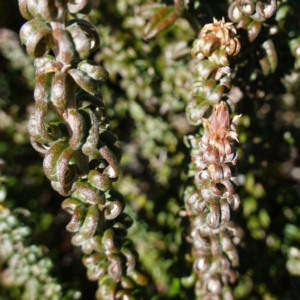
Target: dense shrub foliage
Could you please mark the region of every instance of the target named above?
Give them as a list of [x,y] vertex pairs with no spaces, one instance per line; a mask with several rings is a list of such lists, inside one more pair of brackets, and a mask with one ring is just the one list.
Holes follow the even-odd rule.
[[[0,299],[94,299],[98,289],[98,300],[110,289],[136,290],[129,293],[132,299],[279,299],[300,300],[300,168],[299,164],[300,106],[300,3],[296,0],[277,1],[273,0],[219,0],[161,1],[124,0],[106,1],[92,0],[86,21],[94,25],[100,38],[100,48],[92,53],[79,55],[74,52],[77,70],[78,60],[88,60],[92,66],[102,66],[109,74],[107,80],[99,85],[105,107],[99,106],[114,135],[121,143],[123,152],[117,182],[110,171],[106,171],[114,189],[118,191],[114,198],[125,196],[126,206],[122,216],[129,215],[134,221],[123,241],[131,252],[109,253],[109,262],[121,260],[119,273],[111,269],[107,272],[118,283],[118,287],[106,276],[98,285],[110,287],[100,292],[97,282],[88,280],[82,257],[89,254],[89,249],[71,245],[73,235],[66,228],[72,218],[61,206],[67,197],[59,195],[52,187],[43,170],[44,154],[36,152],[31,145],[27,122],[35,109],[34,88],[42,70],[35,75],[34,60],[27,52],[34,54],[23,36],[23,46],[18,37],[20,29],[27,21],[20,14],[17,1],[0,1],[0,158],[0,239],[1,243],[0,256],[1,273],[0,282]],[[236,168],[230,167],[239,184],[233,192],[239,195],[240,204],[227,207],[222,199],[221,214],[230,210],[230,217],[221,219],[235,225],[236,263],[231,263],[229,273],[225,260],[206,259],[201,262],[195,253],[195,243],[191,238],[196,225],[192,215],[202,213],[200,206],[195,207],[190,197],[200,186],[200,191],[212,186],[205,176],[211,176],[219,183],[220,172],[225,173],[229,167],[223,166],[213,172],[209,168],[200,184],[195,176],[201,163],[201,148],[214,133],[209,123],[214,112],[222,116],[226,128],[232,132],[237,131],[239,143],[234,141]],[[228,57],[228,63],[220,58],[213,70],[208,62],[212,53],[222,46],[220,40],[227,40],[224,29],[215,41],[199,42],[201,28],[223,18],[225,23],[233,22],[231,38],[239,40],[241,50]],[[139,255],[138,269],[146,275],[148,282],[139,293],[122,260],[136,251]],[[235,280],[220,280],[224,292],[212,291],[209,274],[215,273],[235,276]],[[92,118],[91,106],[82,106],[80,113],[86,118]],[[228,114],[215,112],[214,106],[224,110],[223,102],[235,126],[230,127]],[[91,274],[108,265],[96,269],[85,256],[84,261]],[[37,19],[49,25],[53,20],[48,19],[43,9]],[[218,227],[216,219],[222,218],[216,212],[208,223],[212,227]],[[71,180],[85,183],[87,179],[80,172]],[[205,209],[219,210],[208,197]],[[58,113],[50,113],[45,121],[53,123]],[[66,21],[84,16],[73,11]],[[31,19],[35,17],[32,5],[26,12]],[[217,250],[223,241],[214,239]],[[237,42],[226,44],[231,49],[237,46]],[[37,142],[53,144],[53,140],[41,140]],[[100,234],[104,234],[104,227],[98,226]],[[71,145],[77,152],[76,146],[73,138]],[[70,189],[73,198],[80,197]],[[215,89],[220,82],[224,89]],[[65,4],[72,1],[52,1]],[[92,126],[93,122],[88,119],[87,124]],[[120,292],[116,297],[126,297]],[[70,207],[71,199],[64,207]],[[30,1],[43,3],[48,1]]]

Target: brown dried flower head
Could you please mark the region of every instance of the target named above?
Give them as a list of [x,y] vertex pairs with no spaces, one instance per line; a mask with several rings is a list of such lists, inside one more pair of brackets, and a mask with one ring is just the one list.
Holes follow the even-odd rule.
[[224,17],[223,16],[222,20],[218,21],[214,18],[212,23],[205,25],[200,32],[200,37],[201,37],[206,41],[214,39],[218,39],[218,41],[221,47],[225,47],[225,49],[228,55],[233,55],[233,56],[238,54],[240,50],[240,44],[239,39],[235,38],[236,32],[237,34],[236,29],[233,24],[232,22],[225,23]]
[[[192,56],[200,60],[206,57],[210,57],[215,50],[223,50],[226,54],[230,56],[234,56],[238,54],[240,50],[241,46],[239,40],[235,37],[236,33],[236,30],[233,23],[225,23],[224,17],[221,21],[217,21],[214,17],[214,22],[209,24],[205,25],[200,32],[198,39],[194,41],[192,52]],[[227,57],[222,60],[227,66],[228,62],[226,64],[223,60],[227,61]]]

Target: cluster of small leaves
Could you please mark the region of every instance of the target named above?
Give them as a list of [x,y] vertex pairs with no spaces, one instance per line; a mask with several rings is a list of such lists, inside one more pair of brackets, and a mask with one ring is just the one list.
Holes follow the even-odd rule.
[[[132,132],[123,140],[126,144],[126,155],[123,161],[124,184],[119,187],[129,197],[132,208],[138,212],[138,219],[133,238],[137,241],[141,241],[138,252],[142,251],[142,262],[151,274],[162,296],[166,289],[178,294],[183,293],[184,288],[176,283],[181,276],[174,268],[179,268],[183,274],[189,271],[181,269],[184,265],[175,249],[184,252],[184,239],[178,239],[181,230],[176,230],[176,235],[170,231],[176,229],[172,224],[179,224],[169,209],[171,202],[174,213],[180,206],[180,199],[174,200],[174,193],[178,184],[178,178],[184,178],[182,158],[186,156],[185,150],[181,142],[182,134],[192,130],[184,121],[180,105],[189,100],[190,96],[186,91],[191,77],[186,70],[186,66],[193,63],[185,56],[177,56],[186,53],[186,47],[192,40],[191,18],[196,18],[201,25],[205,19],[210,21],[212,13],[221,17],[227,14],[228,1],[190,1],[190,13],[187,22],[183,19],[188,16],[182,14],[166,31],[162,31],[147,43],[142,42],[143,26],[159,8],[159,4],[149,1],[151,10],[142,5],[142,11],[137,8],[141,1],[126,1],[118,0],[115,8],[107,4],[107,14],[98,16],[101,24],[105,23],[107,27],[99,26],[99,32],[106,37],[103,41],[105,51],[99,52],[99,59],[103,59],[106,67],[113,76],[114,93],[106,99],[116,107],[114,111],[107,111],[111,115],[118,115],[115,127],[122,132]],[[268,255],[283,255],[273,248],[279,243],[280,228],[275,229],[270,220],[274,211],[268,204],[274,198],[282,199],[283,193],[287,193],[288,182],[283,182],[272,173],[268,173],[269,181],[261,171],[274,170],[263,165],[267,159],[275,162],[282,154],[273,158],[274,152],[268,146],[280,144],[282,149],[286,149],[285,141],[281,141],[281,131],[270,142],[270,118],[275,116],[273,110],[268,113],[269,101],[277,96],[274,90],[263,98],[262,93],[268,87],[281,87],[273,78],[280,78],[278,73],[268,79],[261,76],[261,69],[256,53],[257,48],[266,36],[276,24],[265,22],[262,27],[261,33],[257,38],[257,43],[249,43],[248,34],[244,35],[242,29],[238,30],[245,45],[242,54],[236,59],[243,62],[235,66],[233,77],[235,86],[231,95],[234,103],[244,96],[245,100],[238,102],[238,111],[244,113],[240,120],[241,128],[241,142],[239,169],[240,189],[245,200],[236,216],[245,229],[248,243],[242,244],[241,265],[242,277],[234,295],[239,299],[247,299],[252,295],[261,298],[264,294],[281,295],[282,291],[277,284],[275,291],[273,281],[264,285],[268,276],[267,268],[263,268],[254,244],[265,235],[268,239],[267,249],[263,255],[263,261],[267,261]],[[281,30],[287,27],[288,17],[292,11],[295,18],[297,10],[294,3],[280,5],[278,11],[284,10],[289,12],[287,18],[276,13],[276,18],[281,25]],[[284,268],[279,260],[268,261],[273,269]],[[265,159],[261,163],[252,155],[261,153]],[[172,136],[177,140],[175,152],[170,151],[173,141]],[[173,280],[164,270],[169,263]],[[172,256],[168,253],[176,253],[177,264],[171,262]],[[285,39],[275,35],[271,37],[278,43]],[[283,278],[278,272],[272,271],[272,276]],[[261,133],[268,142],[263,142],[259,137]],[[276,126],[280,126],[281,122],[276,116]],[[119,19],[119,26],[111,20]],[[170,107],[165,114],[162,107]],[[286,285],[288,285],[288,276],[284,276]],[[278,117],[283,108],[279,106]],[[283,52],[285,56],[289,57],[289,53]],[[274,186],[278,187],[276,196]],[[290,197],[295,197],[291,190]],[[279,201],[276,207],[280,210]],[[164,290],[164,282],[168,283]],[[236,87],[241,86],[242,92]],[[266,192],[267,187],[272,191]],[[292,113],[287,110],[286,115]]]
[[[28,226],[24,226],[17,216],[19,214],[27,215],[30,213],[26,210],[19,209],[13,212],[5,205],[6,192],[5,181],[8,179],[0,173],[0,241],[1,245],[0,254],[1,275],[0,280],[0,286],[1,296],[11,299],[29,300],[30,299],[48,299],[56,300],[63,299],[62,288],[50,274],[53,267],[51,260],[45,253],[42,247],[34,245],[27,245],[31,230]],[[0,158],[0,170],[5,166],[5,162]]]
[[[293,93],[295,93],[295,85],[299,79],[300,73],[299,75],[300,65],[300,37],[297,31],[298,36],[294,37],[289,41],[289,45],[291,53],[295,59],[294,64],[294,71],[291,75],[287,76],[284,81],[287,89],[287,93],[285,99],[292,97]],[[297,247],[293,246],[288,247],[288,249],[284,249],[285,254],[287,255],[286,267],[290,274],[296,276],[300,276],[300,256],[299,247],[297,244]],[[283,17],[287,17],[289,13],[289,10],[294,9],[290,5],[286,4],[286,5],[280,8],[280,15],[281,19],[278,18],[280,22],[283,18]],[[291,176],[297,179],[297,172],[294,172],[299,169],[295,166],[291,171]],[[300,229],[291,224],[289,224],[292,231],[294,230],[298,230]],[[295,125],[297,126],[297,115],[293,119]],[[294,151],[298,151],[295,149],[294,147]],[[296,92],[298,89],[296,87]]]
[[145,277],[136,269],[137,255],[130,242],[126,240],[127,230],[132,224],[130,217],[124,213],[125,202],[121,194],[112,189],[112,183],[118,177],[121,154],[120,144],[111,131],[102,97],[98,89],[98,82],[106,80],[108,73],[102,66],[88,60],[90,53],[99,48],[99,37],[94,27],[87,20],[73,18],[65,25],[65,20],[69,15],[80,17],[90,12],[90,1],[59,1],[51,2],[50,1],[19,1],[20,12],[28,21],[21,29],[20,34],[21,40],[26,46],[28,54],[35,57],[36,79],[34,94],[36,107],[30,118],[28,126],[31,137],[31,143],[38,152],[45,154],[44,163],[44,171],[53,186],[62,196],[71,196],[63,202],[62,207],[73,216],[66,229],[76,233],[71,240],[74,245],[81,246],[85,256],[82,261],[88,270],[88,279],[98,281],[99,288],[95,296],[99,299],[124,298],[136,299],[141,294],[135,288],[146,283]]
[[[190,274],[190,266],[184,263],[182,254],[189,251],[181,234],[183,230],[176,214],[182,204],[179,183],[185,180],[184,167],[189,156],[182,142],[182,135],[193,129],[185,120],[183,109],[190,97],[187,92],[191,75],[187,66],[193,64],[187,51],[202,25],[212,21],[212,14],[220,19],[227,15],[228,0],[196,0],[186,1],[185,11],[163,32],[146,42],[142,40],[144,26],[161,4],[170,6],[170,1],[146,1],[154,9],[139,11],[138,7],[146,2],[141,0],[101,1],[101,12],[96,7],[100,0],[92,0],[94,8],[89,19],[102,25],[97,28],[101,38],[102,49],[95,57],[96,61],[104,60],[105,67],[112,76],[107,84],[102,89],[112,126],[124,144],[125,153],[122,160],[122,184],[117,180],[117,189],[123,193],[130,202],[130,215],[139,219],[128,233],[137,243],[142,264],[152,276],[153,282],[149,295],[156,295],[155,299],[192,299],[193,292],[180,284],[180,277]],[[237,111],[242,114],[239,124],[239,157],[238,162],[239,194],[242,199],[241,206],[234,214],[236,222],[243,227],[243,242],[239,248],[240,266],[240,277],[234,293],[236,299],[297,299],[299,294],[299,282],[296,275],[291,277],[285,267],[290,247],[299,247],[299,149],[299,77],[296,65],[297,59],[291,55],[289,43],[298,38],[300,9],[298,0],[289,0],[282,2],[277,1],[278,11],[263,23],[260,33],[253,42],[249,43],[247,32],[241,27],[238,32],[243,45],[241,54],[229,65],[233,68],[231,98],[237,105]],[[59,209],[61,198],[53,193],[44,178],[37,162],[40,158],[27,143],[28,136],[25,132],[27,113],[31,111],[31,92],[26,89],[26,82],[17,68],[11,51],[5,60],[2,56],[0,67],[1,135],[0,150],[8,159],[17,180],[12,183],[8,203],[14,207],[27,205],[36,217],[38,231],[44,241],[44,216],[51,216],[54,223],[67,221],[67,215]],[[80,277],[80,283],[89,284],[88,288],[82,287],[82,292],[92,294],[94,289],[85,279],[84,272],[75,262],[79,249],[70,247],[69,236],[63,229],[59,236],[55,225],[47,228],[47,237],[55,237],[57,245],[51,239],[51,249],[60,255],[60,260],[55,264],[64,280],[74,283]],[[263,75],[259,59],[265,55],[260,46],[270,37],[275,45],[279,63],[276,71],[267,76]],[[2,1],[0,5],[0,26],[17,31],[19,25],[23,23],[17,11],[17,3]],[[65,258],[72,267],[72,272],[67,271]],[[0,44],[4,47],[9,44],[5,41]],[[295,266],[295,258],[291,257]]]
[[[228,13],[230,20],[237,24],[235,28],[245,30],[247,34],[249,42],[252,43],[257,37],[261,31],[264,24],[266,24],[266,20],[272,17],[276,11],[277,7],[277,1],[275,0],[264,1],[244,0],[236,0],[229,6]],[[257,49],[258,54],[257,59],[259,62],[262,69],[264,76],[274,72],[277,66],[277,54],[272,40],[269,36],[277,31],[273,26],[269,26],[268,31],[269,31],[266,35],[266,37],[263,42]]]
[[[241,278],[235,292],[236,299],[246,297],[264,295],[273,299],[287,298],[296,299],[299,292],[297,278],[289,276],[285,269],[286,261],[290,260],[289,250],[292,245],[297,247],[299,239],[296,233],[299,229],[296,224],[299,214],[296,170],[299,163],[297,158],[299,145],[293,137],[298,131],[299,115],[297,111],[298,79],[295,73],[297,60],[293,60],[289,47],[299,32],[298,20],[299,8],[299,3],[294,1],[277,2],[277,10],[268,18],[261,20],[260,32],[250,44],[246,42],[249,33],[245,36],[243,27],[238,28],[238,32],[243,38],[246,48],[242,55],[234,81],[234,85],[239,85],[243,100],[237,103],[237,109],[244,115],[241,119],[239,136],[241,141],[239,173],[243,189],[240,194],[243,199],[242,206],[242,214],[237,217],[239,224],[243,227],[244,235],[241,253]],[[265,41],[272,39],[273,46],[270,52],[261,48]],[[269,266],[268,270],[258,265],[259,261],[263,261]],[[259,251],[251,244],[255,241],[260,249],[265,246],[265,250]],[[272,280],[266,286],[265,279],[268,275]],[[279,282],[286,287],[283,291],[275,282]],[[271,256],[278,257],[277,263],[272,263]],[[252,281],[253,286],[245,288]],[[266,6],[273,1],[265,1]],[[261,62],[262,58],[265,62],[265,67]],[[258,259],[253,256],[257,255]]]
[[13,69],[22,71],[22,75],[26,78],[26,83],[31,89],[34,85],[34,69],[32,65],[32,58],[28,57],[23,50],[20,43],[17,33],[7,29],[0,29],[0,41],[1,39],[0,48],[0,53],[7,59],[12,62]]
[[[201,138],[190,136],[190,141],[193,145],[192,161],[196,168],[194,177],[196,185],[195,191],[190,193],[191,187],[186,190],[186,210],[183,214],[192,217],[191,230],[188,238],[193,245],[193,250],[192,254],[194,262],[193,266],[196,274],[196,281],[195,292],[197,299],[233,299],[233,295],[228,283],[233,283],[236,279],[235,272],[230,268],[238,266],[238,256],[234,244],[239,241],[236,227],[231,220],[231,210],[236,210],[240,203],[239,196],[233,192],[238,184],[234,174],[237,156],[237,150],[230,144],[234,141],[238,141],[235,122],[239,117],[238,115],[230,122],[228,108],[226,102],[226,93],[231,89],[230,80],[229,57],[237,54],[240,50],[240,43],[235,37],[236,31],[232,24],[214,19],[214,23],[205,25],[200,32],[199,38],[194,41],[192,52],[192,56],[200,61],[195,68],[195,80],[192,87],[192,94],[193,98],[186,110],[188,119],[192,125],[198,125],[204,123],[205,131]],[[203,118],[204,114],[209,118]]]
[[[192,30],[186,21],[178,19],[177,24],[170,33],[162,34],[147,42],[143,41],[143,30],[149,16],[153,14],[153,10],[147,10],[142,1],[138,0],[125,3],[119,0],[115,9],[109,4],[106,10],[112,14],[96,16],[101,24],[98,28],[101,36],[102,50],[94,57],[98,61],[102,61],[109,73],[112,93],[108,94],[103,92],[106,102],[111,104],[108,108],[108,114],[114,117],[114,123],[124,146],[125,151],[121,166],[123,170],[123,178],[118,184],[118,189],[127,196],[132,208],[137,214],[134,227],[130,232],[130,238],[136,242],[142,263],[152,277],[152,281],[162,297],[177,293],[181,275],[177,265],[184,261],[183,257],[179,257],[182,230],[177,213],[182,205],[182,201],[178,196],[181,180],[178,175],[185,176],[181,166],[187,150],[182,141],[183,135],[191,130],[185,118],[184,107],[190,96],[186,91],[193,77],[186,66],[190,60],[188,41],[194,36]],[[116,28],[116,24],[108,21],[118,19],[125,29],[125,33]],[[178,41],[174,41],[174,34],[176,34]],[[173,263],[178,257],[180,262]],[[168,273],[172,267],[172,276]],[[154,289],[153,294],[158,293]],[[113,106],[114,110],[109,109]]]

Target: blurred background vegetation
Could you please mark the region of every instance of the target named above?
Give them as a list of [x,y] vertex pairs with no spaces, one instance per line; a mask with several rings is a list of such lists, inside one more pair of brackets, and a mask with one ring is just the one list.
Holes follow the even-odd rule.
[[[149,299],[193,299],[193,287],[182,284],[182,279],[191,275],[192,266],[185,258],[190,252],[190,245],[184,238],[189,225],[188,219],[179,216],[180,209],[184,207],[183,195],[184,187],[190,180],[187,167],[190,161],[189,150],[184,143],[184,137],[197,130],[186,121],[185,108],[191,98],[189,89],[192,82],[194,62],[190,55],[191,45],[202,25],[212,21],[212,17],[228,19],[227,10],[231,1],[221,0],[204,0],[190,1],[196,6],[192,16],[190,11],[186,11],[168,28],[150,40],[144,40],[144,26],[157,10],[157,3],[173,6],[173,1],[111,0],[93,0],[93,10],[88,19],[97,26],[101,40],[101,49],[92,56],[94,60],[103,64],[110,74],[109,79],[101,88],[114,132],[123,144],[122,173],[115,187],[127,198],[127,212],[136,222],[128,232],[140,255],[141,265],[150,278],[147,290]],[[245,42],[243,31],[239,31],[242,44],[242,51],[233,61],[233,91],[231,97],[236,106],[235,112],[242,115],[239,127],[239,146],[238,176],[240,183],[239,192],[241,204],[235,215],[235,221],[239,225],[242,242],[238,250],[240,256],[239,279],[234,288],[235,299],[293,300],[300,299],[300,170],[300,2],[296,0],[278,1],[279,6],[275,15],[263,24],[262,32],[253,43]],[[64,229],[70,217],[60,206],[63,198],[53,191],[43,173],[42,158],[31,146],[27,129],[27,120],[33,108],[34,69],[32,59],[28,57],[18,38],[19,29],[25,21],[20,15],[17,1],[0,1],[0,156],[7,163],[2,167],[7,195],[3,203],[18,220],[19,227],[27,228],[31,233],[22,237],[24,245],[42,245],[44,254],[51,258],[53,267],[51,275],[61,284],[63,296],[57,299],[93,299],[97,285],[86,280],[85,269],[82,265],[80,249],[70,244],[71,234]],[[272,73],[262,68],[260,46],[268,38],[272,38],[277,54],[278,68]],[[19,299],[17,287],[7,287],[2,277],[0,284],[0,300]],[[18,213],[15,209],[20,207],[28,210],[30,215]],[[1,271],[7,269],[7,262],[0,257]]]

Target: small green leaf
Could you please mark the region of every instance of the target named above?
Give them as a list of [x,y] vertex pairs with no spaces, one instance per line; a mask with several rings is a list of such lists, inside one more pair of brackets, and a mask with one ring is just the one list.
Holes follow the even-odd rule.
[[0,186],[0,202],[3,202],[5,200],[7,192],[5,186],[1,185]]
[[274,73],[277,67],[278,62],[277,55],[274,45],[273,41],[271,39],[267,39],[262,45],[262,50],[264,51],[264,55],[259,61],[260,64],[264,75],[266,76],[272,73]]
[[268,228],[270,224],[271,220],[271,219],[268,213],[265,209],[260,209],[258,213],[258,215],[259,221],[262,227],[264,228]]
[[299,241],[300,239],[300,231],[298,227],[293,224],[288,223],[290,224],[286,224],[284,228],[284,233],[285,237],[289,240],[294,240]]
[[242,201],[243,205],[243,214],[245,217],[249,217],[251,214],[257,210],[257,200],[253,197],[247,197]]

